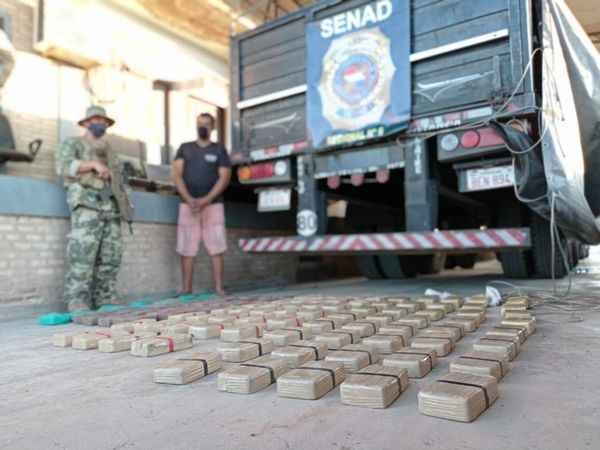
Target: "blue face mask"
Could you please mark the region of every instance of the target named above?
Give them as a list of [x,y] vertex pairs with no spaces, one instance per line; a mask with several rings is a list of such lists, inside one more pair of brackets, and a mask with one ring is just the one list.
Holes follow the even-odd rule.
[[106,124],[97,122],[95,123],[90,123],[88,127],[88,129],[97,139],[105,134],[107,128]]

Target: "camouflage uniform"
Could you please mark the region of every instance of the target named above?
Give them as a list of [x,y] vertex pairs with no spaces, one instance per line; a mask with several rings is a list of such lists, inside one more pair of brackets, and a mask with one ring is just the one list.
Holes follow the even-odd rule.
[[[67,254],[68,271],[66,277],[64,299],[70,310],[85,309],[117,302],[116,280],[122,257],[121,218],[131,219],[131,210],[121,213],[120,209],[127,210],[128,200],[122,181],[122,172],[119,165],[110,162],[118,161],[118,157],[105,140],[101,139],[92,143],[83,138],[69,138],[60,145],[55,156],[56,173],[63,178],[67,187],[67,202],[71,212],[71,229],[68,235]],[[97,160],[108,166],[112,172],[111,181],[103,181],[95,172],[77,173],[81,162]],[[127,204],[122,208],[118,208],[123,198]],[[118,186],[119,195],[114,195],[114,189]]]

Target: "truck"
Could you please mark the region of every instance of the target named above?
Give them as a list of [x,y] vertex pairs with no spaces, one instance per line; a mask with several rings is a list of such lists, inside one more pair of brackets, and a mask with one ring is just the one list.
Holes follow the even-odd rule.
[[[507,278],[563,278],[587,253],[588,245],[600,243],[600,230],[595,218],[600,212],[600,183],[593,175],[600,167],[600,65],[598,53],[562,0],[347,0],[324,0],[231,38],[231,90],[232,156],[236,181],[256,193],[257,206],[268,223],[270,212],[286,210],[296,214],[296,234],[240,239],[239,250],[258,254],[291,253],[301,255],[356,255],[359,268],[368,279],[401,278],[438,273],[444,268],[474,266],[478,252],[495,252]],[[343,226],[332,227],[327,213],[333,208],[343,211]]]

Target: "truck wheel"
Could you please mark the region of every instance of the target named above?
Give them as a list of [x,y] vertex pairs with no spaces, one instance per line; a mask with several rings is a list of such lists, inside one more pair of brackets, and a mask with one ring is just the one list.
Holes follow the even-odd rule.
[[421,255],[417,256],[418,272],[421,274],[429,275],[438,274],[444,269],[446,261],[446,254],[441,252],[433,255]]
[[[515,251],[511,252],[498,252],[498,258],[501,263],[504,275],[508,278],[517,279],[523,279],[530,278],[533,274],[533,264],[531,258],[530,252],[520,251]],[[498,208],[498,212],[497,225],[502,228],[527,226],[527,211],[523,205],[514,197],[510,197],[499,203]]]
[[376,257],[372,255],[357,255],[356,257],[357,263],[362,274],[368,279],[372,280],[381,279],[385,277],[380,267]]
[[457,262],[458,266],[464,269],[471,269],[475,266],[476,262],[476,254],[465,254],[457,257]]
[[[535,275],[540,278],[552,278],[552,261],[551,234],[549,221],[532,211],[530,215],[530,223],[532,242],[532,247],[531,251]],[[561,236],[560,240],[563,250],[566,253],[567,263],[566,265],[558,246],[558,241],[555,241],[554,268],[554,275],[556,279],[564,278],[568,273],[571,267],[568,267],[569,251],[567,240]]]
[[417,272],[417,268],[416,261],[411,256],[401,256],[390,254],[376,256],[385,278],[392,279],[398,279],[411,278],[415,276]]

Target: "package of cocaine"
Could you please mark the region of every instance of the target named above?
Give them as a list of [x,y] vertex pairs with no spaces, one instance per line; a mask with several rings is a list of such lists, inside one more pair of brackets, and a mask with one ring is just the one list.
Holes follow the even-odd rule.
[[509,320],[513,319],[522,320],[528,320],[533,318],[534,316],[531,311],[523,309],[519,310],[511,309],[501,311],[501,315],[503,319],[507,319]]
[[396,321],[391,324],[405,325],[409,325],[416,329],[423,329],[429,326],[431,322],[429,316],[418,316],[413,314]]
[[443,311],[442,310],[432,309],[423,309],[423,310],[415,312],[414,315],[418,317],[424,317],[428,318],[430,322],[437,321],[441,320],[445,315]]
[[290,366],[284,359],[272,356],[262,356],[250,362],[238,364],[227,369],[219,373],[217,382],[218,390],[224,392],[244,394],[251,394],[259,391],[275,383],[278,378],[290,370]]
[[267,339],[253,338],[249,338],[245,340],[235,343],[230,343],[224,344],[218,347],[217,350],[220,354],[223,361],[230,362],[242,362],[268,354],[274,350],[274,346],[272,341]]
[[220,337],[223,342],[239,342],[249,338],[258,338],[263,336],[263,328],[264,324],[250,325],[236,326],[228,328],[225,328],[220,331]]
[[536,320],[534,316],[530,319],[504,319],[501,321],[501,325],[508,326],[520,326],[525,327],[529,336],[535,333],[536,329]]
[[509,361],[513,361],[520,351],[520,345],[517,338],[510,338],[506,337],[502,338],[490,337],[483,337],[473,344],[473,350],[506,354]]
[[294,342],[312,337],[312,335],[309,330],[305,330],[299,327],[290,327],[273,331],[269,331],[264,333],[264,338],[272,340],[274,345],[278,347],[285,346]]
[[437,381],[421,389],[418,395],[419,412],[426,415],[464,422],[470,422],[474,420],[493,404],[498,397],[498,385],[495,377],[484,375],[476,375],[464,373],[447,373]]
[[377,313],[376,308],[369,306],[364,306],[360,307],[352,307],[349,312],[354,312],[358,314],[364,315],[364,317],[368,316],[369,315]]
[[228,327],[234,325],[220,325],[208,324],[206,325],[194,326],[190,326],[188,331],[194,339],[203,340],[219,337],[222,330]]
[[500,324],[493,328],[492,330],[510,330],[518,332],[523,337],[523,341],[527,340],[529,336],[529,334],[526,327],[521,325],[504,325]]
[[295,368],[307,362],[316,360],[317,356],[321,356],[327,351],[326,347],[319,348],[320,343],[312,343],[310,347],[306,345],[293,344],[273,350],[272,355],[285,359],[292,368]]
[[514,329],[495,327],[488,330],[484,336],[484,337],[489,338],[501,338],[516,339],[521,347],[526,339],[526,329]]
[[458,372],[492,376],[500,381],[509,370],[509,364],[508,357],[500,353],[475,351],[471,351],[455,359],[450,365],[449,372]]
[[422,331],[424,336],[435,336],[446,337],[451,339],[454,345],[462,338],[462,328],[457,326],[458,327],[450,326],[443,326],[433,326]]
[[162,320],[158,321],[144,321],[143,323],[139,323],[134,326],[133,333],[137,334],[145,332],[149,332],[160,333],[162,329],[167,327],[184,323],[184,320]]
[[463,328],[463,333],[470,333],[475,331],[478,329],[478,325],[477,320],[473,319],[463,318],[451,318],[439,323],[439,325],[459,326]]
[[403,303],[411,303],[412,301],[411,297],[409,296],[391,296],[386,300],[390,303],[396,304]]
[[208,321],[209,314],[205,312],[198,311],[194,311],[192,312],[187,312],[183,313],[171,314],[168,316],[168,320],[182,320],[186,321],[189,319],[197,319],[204,318]]
[[376,347],[359,344],[352,344],[343,348],[334,350],[330,350],[325,359],[326,361],[343,363],[347,372],[355,372],[367,366],[377,363],[380,355],[379,351]]
[[123,322],[114,324],[110,326],[111,330],[117,330],[126,331],[130,333],[133,333],[136,326],[142,324],[156,322],[156,318],[151,318],[147,319],[141,319],[137,321],[133,322]]
[[504,304],[504,305],[509,306],[521,306],[525,308],[529,308],[531,306],[530,304],[530,300],[528,296],[512,296],[507,298]]
[[291,398],[312,400],[320,398],[329,392],[335,387],[345,380],[346,372],[343,364],[324,361],[312,361],[304,364],[291,370],[280,377],[277,381],[277,390],[278,396]]
[[408,373],[406,369],[395,367],[385,367],[374,365],[370,365],[354,374],[349,374],[340,387],[341,402],[347,405],[370,408],[386,408],[394,402],[406,389],[409,383]]
[[414,334],[415,330],[413,326],[407,325],[390,324],[383,327],[381,327],[378,333],[383,334],[401,336],[404,342],[408,342],[408,341]]
[[222,361],[218,353],[214,352],[208,353],[197,353],[169,362],[163,363],[155,367],[153,374],[153,381],[156,383],[181,385],[190,383],[199,379],[222,368]]
[[105,353],[113,353],[125,351],[129,351],[131,348],[131,343],[135,341],[149,337],[156,336],[156,333],[150,332],[143,332],[138,335],[134,334],[133,335],[129,334],[124,336],[114,336],[111,338],[101,339],[98,343],[98,351]]
[[343,326],[341,328],[343,331],[358,332],[362,338],[370,336],[374,334],[379,331],[380,327],[378,322],[371,321],[365,320],[359,320]]
[[379,327],[392,323],[395,319],[393,315],[389,314],[381,313],[375,313],[377,314],[372,314],[367,316],[365,320],[367,321],[374,322],[378,323]]
[[315,335],[328,332],[333,330],[335,326],[334,320],[329,321],[322,319],[316,319],[318,320],[308,321],[303,323],[303,328],[309,329],[312,334]]
[[486,307],[482,305],[472,304],[465,303],[459,310],[463,312],[481,312],[485,314],[486,312]]
[[203,326],[208,325],[208,318],[207,316],[201,317],[194,316],[190,316],[190,317],[185,318],[184,323],[185,323],[189,326]]
[[386,314],[394,316],[392,321],[395,321],[400,319],[408,315],[408,310],[404,308],[394,306],[390,306],[390,307],[383,309],[382,314]]
[[131,342],[131,355],[143,357],[151,357],[163,354],[187,349],[192,347],[192,339],[190,334],[173,334],[171,335],[164,335],[144,338],[139,340],[135,340]]
[[311,360],[320,360],[324,358],[328,353],[327,346],[323,343],[304,340],[301,340],[288,345],[285,347],[304,348],[308,349],[313,352],[314,358]]
[[390,355],[386,355],[383,360],[383,367],[395,367],[407,369],[409,378],[422,378],[430,372],[438,365],[436,350],[426,349],[417,349],[409,347],[404,347]]
[[486,322],[486,316],[484,312],[480,311],[470,311],[461,309],[456,312],[456,317],[460,319],[471,319],[476,321],[478,326]]
[[438,357],[442,357],[446,356],[453,350],[454,346],[452,341],[450,338],[442,336],[436,334],[434,335],[422,336],[418,336],[413,339],[411,343],[411,348],[424,349],[431,349],[435,350]]
[[227,327],[232,326],[236,320],[238,320],[243,319],[239,317],[237,318],[233,316],[227,316],[217,317],[211,316],[209,317],[208,318],[208,324],[217,325],[223,325]]
[[319,318],[323,318],[325,315],[324,311],[301,311],[303,310],[296,312],[296,317],[302,321],[304,323],[309,321],[313,321]]
[[97,349],[99,341],[103,339],[107,339],[116,336],[125,336],[130,334],[126,331],[120,330],[102,329],[104,330],[96,330],[91,332],[87,332],[76,335],[72,337],[72,342],[71,344],[72,348],[82,350]]
[[449,304],[453,306],[454,310],[458,309],[462,306],[464,302],[462,297],[458,296],[450,296],[443,298],[439,301],[444,304]]
[[185,323],[181,323],[173,325],[169,325],[165,327],[161,328],[160,332],[161,336],[163,334],[189,334],[189,324]]
[[279,329],[288,327],[293,326],[302,327],[302,321],[296,317],[284,316],[286,317],[278,317],[271,319],[267,319],[267,329],[270,331],[278,330]]
[[78,336],[76,335],[86,334],[86,332],[78,331],[73,332],[69,332],[57,333],[53,335],[53,346],[60,347],[71,347],[72,343],[73,337]]
[[342,312],[346,310],[345,306],[341,304],[333,305],[327,305],[327,304],[322,306],[322,309],[325,313],[327,317],[331,314],[339,312]]
[[452,313],[455,309],[452,304],[440,303],[438,304],[428,304],[425,309],[426,311],[431,310],[438,310],[442,312],[442,316],[444,317],[448,314]]
[[488,298],[486,294],[479,294],[477,295],[471,296],[466,298],[465,303],[465,304],[472,305],[481,305],[485,307],[486,309],[489,305],[490,299]]
[[398,335],[393,335],[383,334],[380,332],[372,336],[368,337],[363,340],[363,344],[376,347],[379,350],[380,354],[390,354],[398,350],[404,346],[404,345],[408,345],[408,340],[405,344],[403,337]]
[[415,300],[415,302],[420,304],[424,307],[427,305],[439,303],[441,298],[437,295],[424,295],[419,297]]
[[315,342],[320,342],[325,344],[328,349],[338,349],[350,344],[361,343],[361,339],[359,331],[339,330],[333,330],[333,331],[319,335],[315,336]]
[[409,315],[414,314],[414,313],[423,309],[424,309],[422,304],[418,303],[398,303],[395,305],[397,309],[398,308],[406,310],[408,316]]
[[359,319],[358,315],[356,313],[348,312],[345,312],[341,313],[333,313],[328,315],[327,318],[336,319],[341,321],[342,326],[353,322]]

